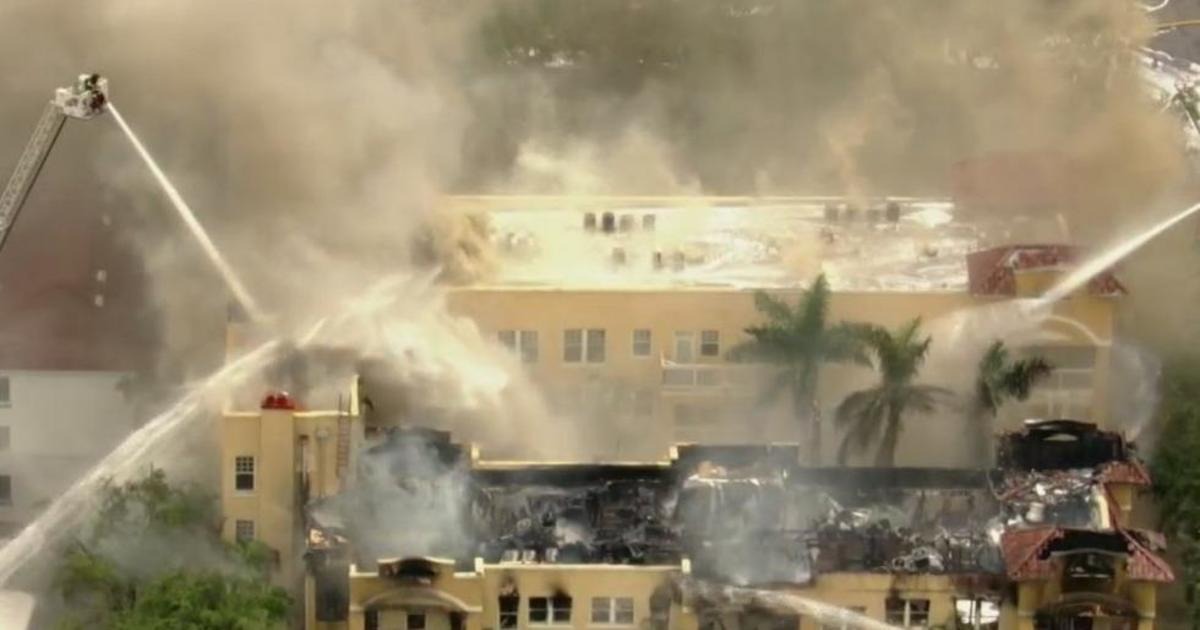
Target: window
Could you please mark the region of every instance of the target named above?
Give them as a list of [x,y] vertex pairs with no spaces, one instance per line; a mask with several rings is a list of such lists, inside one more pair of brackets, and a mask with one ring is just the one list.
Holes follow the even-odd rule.
[[530,597],[529,602],[529,624],[534,625],[565,625],[570,623],[572,599],[568,596],[560,595],[552,597]]
[[602,597],[597,597],[591,599],[591,623],[597,625],[634,625],[634,614],[633,599],[629,597],[618,597],[614,598]]
[[519,597],[516,595],[506,595],[498,597],[499,609],[499,627],[503,629],[517,628],[519,619]]
[[577,363],[585,361],[591,363],[605,362],[606,348],[605,349],[606,333],[604,329],[569,329],[564,331],[563,361],[570,363]]
[[713,357],[719,356],[719,332],[715,330],[706,330],[701,331],[700,346],[700,353],[702,356]]
[[512,352],[519,354],[524,363],[535,363],[538,358],[538,336],[537,331],[524,330],[520,331],[510,330],[502,330],[497,333],[499,342]]
[[843,609],[844,612],[833,623],[827,622],[821,624],[821,630],[852,630],[859,627],[860,624],[856,623],[847,618],[852,614],[861,615],[865,615],[866,608],[858,606],[848,606]]
[[564,362],[575,363],[581,362],[583,357],[583,331],[580,329],[569,329],[564,331],[563,352],[563,358]]
[[519,342],[520,354],[523,362],[528,363],[535,363],[538,359],[538,335],[537,331],[520,331]]
[[10,475],[0,475],[0,505],[12,505],[12,484]]
[[0,451],[5,451],[9,450],[11,436],[10,431],[10,427],[6,426],[0,426]]
[[365,630],[378,630],[379,624],[379,615],[377,610],[366,610],[364,613],[364,626]]
[[928,627],[930,599],[914,599],[888,598],[885,603],[886,621],[890,624],[905,627]]
[[1075,418],[1090,416],[1093,398],[1096,348],[1085,346],[1041,346],[1024,349],[1022,354],[1026,356],[1042,356],[1054,367],[1052,373],[1036,385],[1031,394],[1027,407],[1029,415],[1044,418]]
[[251,520],[236,520],[235,525],[235,540],[238,542],[249,542],[255,540],[255,523]]
[[675,332],[674,361],[681,363],[689,363],[694,361],[694,344],[693,333],[689,332]]
[[10,380],[8,376],[0,376],[0,407],[7,407],[11,405],[10,388]]
[[636,357],[648,357],[651,353],[651,331],[648,329],[637,329],[633,331],[633,343],[632,354]]
[[512,330],[502,330],[497,333],[499,342],[508,349],[515,352],[516,348],[516,331]]
[[975,630],[988,629],[995,629],[999,627],[1000,608],[996,601],[984,599],[968,599],[955,599],[955,609],[960,628],[970,628]]
[[255,471],[255,461],[253,456],[239,456],[235,458],[235,490],[242,492],[253,492],[255,483],[254,477]]
[[426,626],[426,615],[422,613],[410,613],[406,615],[406,630],[424,630]]
[[605,358],[605,330],[601,329],[589,329],[587,333],[586,356],[587,362],[594,363],[604,362]]

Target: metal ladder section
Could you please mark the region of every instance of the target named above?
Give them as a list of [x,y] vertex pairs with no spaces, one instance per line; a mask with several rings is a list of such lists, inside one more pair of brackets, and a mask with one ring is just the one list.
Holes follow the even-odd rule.
[[28,195],[50,151],[63,127],[66,117],[57,105],[51,102],[46,107],[4,190],[0,194],[0,247],[2,247],[16,218],[16,214]]

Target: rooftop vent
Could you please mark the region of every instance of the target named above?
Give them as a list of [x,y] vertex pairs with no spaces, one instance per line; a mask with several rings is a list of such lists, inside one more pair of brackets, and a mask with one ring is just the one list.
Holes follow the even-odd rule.
[[583,217],[583,226],[585,230],[592,231],[596,229],[597,225],[596,214],[593,212],[586,212]]
[[616,222],[615,215],[611,212],[603,212],[601,219],[602,230],[607,233],[611,233],[615,231],[616,227]]

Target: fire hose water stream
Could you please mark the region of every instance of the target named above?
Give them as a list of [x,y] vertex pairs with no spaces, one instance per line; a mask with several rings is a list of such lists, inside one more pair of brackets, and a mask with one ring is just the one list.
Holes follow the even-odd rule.
[[200,244],[245,312],[253,321],[262,321],[264,315],[257,304],[200,223],[191,209],[126,122],[116,107],[110,102],[106,107],[153,175],[190,231]]

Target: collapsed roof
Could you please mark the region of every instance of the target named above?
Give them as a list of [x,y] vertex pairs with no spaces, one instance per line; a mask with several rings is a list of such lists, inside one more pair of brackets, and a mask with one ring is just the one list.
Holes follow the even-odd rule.
[[[806,583],[822,572],[939,573],[1000,576],[1014,571],[1015,551],[1035,530],[1096,531],[1138,541],[1137,536],[1115,527],[1106,489],[1110,483],[1137,483],[1137,479],[1107,475],[1114,465],[1140,467],[1125,442],[1088,424],[1060,421],[1029,426],[1023,432],[1006,436],[999,471],[798,467],[798,446],[678,446],[670,463],[530,464],[474,461],[470,451],[452,442],[446,432],[395,429],[362,453],[357,487],[309,507],[310,550],[347,549],[359,567],[370,569],[386,558],[449,557],[468,567],[477,558],[488,564],[517,563],[676,565],[689,558],[694,577],[740,586]],[[1157,568],[1156,543],[1148,541],[1128,552]],[[1063,432],[1079,437],[1076,450],[1044,444]]]

